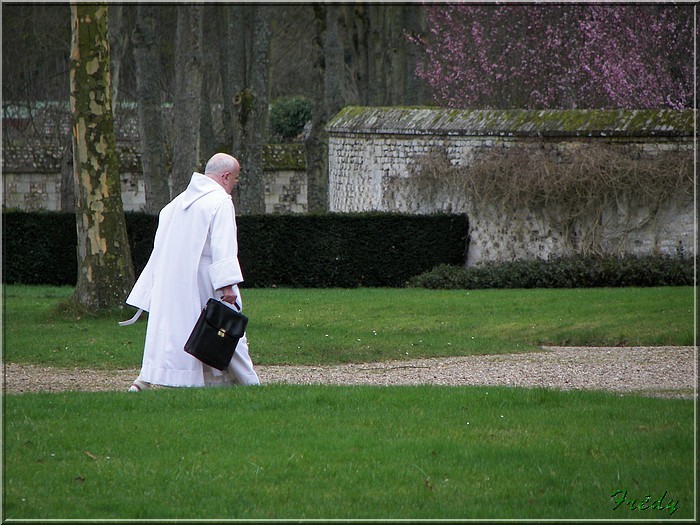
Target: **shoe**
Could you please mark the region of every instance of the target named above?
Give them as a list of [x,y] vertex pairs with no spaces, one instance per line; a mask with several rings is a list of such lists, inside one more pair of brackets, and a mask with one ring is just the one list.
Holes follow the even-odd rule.
[[137,378],[128,390],[130,392],[140,392],[140,391],[148,389],[150,387],[149,383],[148,383]]

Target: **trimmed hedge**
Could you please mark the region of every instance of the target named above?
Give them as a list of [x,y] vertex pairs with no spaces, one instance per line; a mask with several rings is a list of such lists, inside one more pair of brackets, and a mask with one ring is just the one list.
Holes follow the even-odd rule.
[[2,281],[7,284],[43,284],[56,285],[75,284],[77,277],[77,239],[75,215],[71,213],[43,212],[30,213],[20,212],[3,212],[2,217]]
[[274,286],[311,287],[402,286],[407,279],[433,267],[435,263],[460,264],[465,259],[468,225],[465,215],[443,215],[421,216],[395,214],[365,213],[360,214],[287,215],[245,216],[239,217],[239,254],[247,286],[269,287]]
[[442,264],[423,274],[410,278],[406,286],[434,289],[536,288],[640,287],[665,286],[688,286],[694,284],[694,258],[686,256],[650,255],[600,256],[580,256],[547,259],[521,260],[505,263],[488,263],[483,266],[468,268],[446,264]]
[[[440,264],[461,264],[465,258],[468,226],[465,215],[439,215],[423,216],[375,213],[360,214],[284,215],[239,216],[239,257],[244,274],[246,287],[401,287],[408,279]],[[75,219],[73,214],[57,212],[3,212],[3,282],[9,284],[34,284],[75,285],[77,276]],[[127,212],[125,216],[135,270],[138,275],[145,265],[151,252],[158,217],[142,213]]]

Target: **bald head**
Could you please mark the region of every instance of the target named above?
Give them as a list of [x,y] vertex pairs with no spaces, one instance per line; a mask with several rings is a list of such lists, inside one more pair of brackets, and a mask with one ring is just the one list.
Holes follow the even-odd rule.
[[240,166],[238,162],[233,156],[223,153],[217,153],[210,158],[206,165],[204,174],[218,183],[230,194],[238,181]]

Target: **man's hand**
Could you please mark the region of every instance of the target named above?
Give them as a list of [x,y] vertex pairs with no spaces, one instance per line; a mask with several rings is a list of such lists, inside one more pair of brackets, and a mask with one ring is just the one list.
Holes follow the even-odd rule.
[[226,286],[216,291],[222,294],[220,300],[227,303],[234,304],[237,298],[237,297],[233,290],[233,286]]

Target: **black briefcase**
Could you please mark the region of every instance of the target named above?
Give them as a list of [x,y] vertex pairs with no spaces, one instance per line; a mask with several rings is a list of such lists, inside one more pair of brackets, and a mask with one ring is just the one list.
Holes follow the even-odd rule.
[[185,345],[184,350],[207,365],[222,371],[228,367],[240,338],[244,335],[248,320],[245,315],[222,302],[214,298],[210,298],[201,313]]

